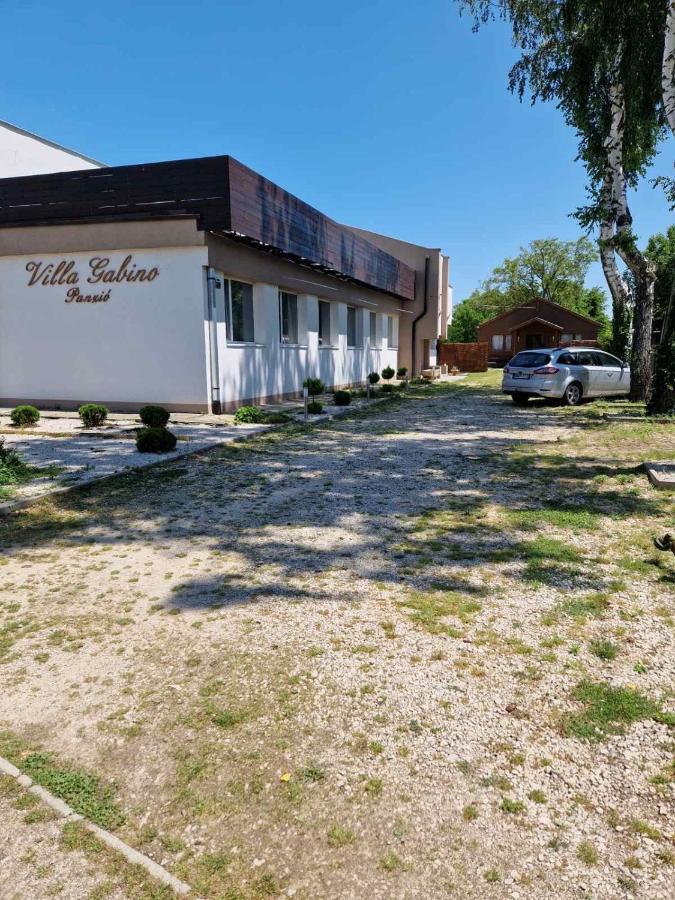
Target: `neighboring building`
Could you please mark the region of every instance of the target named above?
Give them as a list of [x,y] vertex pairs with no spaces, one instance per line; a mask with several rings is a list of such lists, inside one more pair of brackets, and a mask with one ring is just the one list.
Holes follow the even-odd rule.
[[490,363],[505,363],[523,349],[549,348],[576,343],[596,343],[602,324],[544,298],[534,298],[531,302],[508,310],[482,323],[478,328],[478,341],[488,343]]
[[102,167],[104,164],[3,121],[0,121],[0,178],[89,169]]
[[297,396],[306,377],[319,376],[330,388],[362,384],[370,371],[403,364],[418,372],[427,362],[423,354],[445,332],[450,302],[447,286],[448,260],[438,252],[341,225],[227,155],[208,158],[50,174],[0,180],[0,405],[30,402],[43,407],[73,408],[85,401],[100,401],[114,409],[135,410],[147,402],[160,403],[173,410],[227,411],[241,404]]

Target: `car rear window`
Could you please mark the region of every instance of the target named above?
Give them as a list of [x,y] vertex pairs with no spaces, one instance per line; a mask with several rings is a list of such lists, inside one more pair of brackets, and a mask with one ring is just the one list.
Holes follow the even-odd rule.
[[508,363],[509,367],[532,368],[536,368],[544,366],[550,362],[551,358],[550,354],[538,352],[520,352]]

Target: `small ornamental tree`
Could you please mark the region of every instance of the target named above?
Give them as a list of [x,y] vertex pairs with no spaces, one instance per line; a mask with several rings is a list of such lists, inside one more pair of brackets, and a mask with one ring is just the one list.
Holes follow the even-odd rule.
[[303,383],[303,387],[307,388],[309,394],[313,400],[319,395],[323,394],[325,390],[325,386],[320,378],[307,378]]
[[380,380],[380,375],[376,372],[370,372],[367,377],[370,384],[373,385],[377,384]]
[[13,409],[10,414],[10,418],[13,424],[18,427],[23,427],[37,424],[40,418],[40,412],[36,407],[29,405],[20,405]]
[[169,421],[170,413],[164,407],[157,405],[146,405],[140,409],[139,416],[144,425],[151,427],[165,427]]
[[407,375],[408,369],[407,367],[399,367],[396,373],[398,378],[402,380],[403,379],[405,379]]
[[100,427],[106,421],[109,411],[103,404],[88,403],[79,407],[78,412],[84,426],[88,428]]
[[395,371],[391,366],[386,366],[382,371],[382,376],[386,381],[390,381],[394,377]]

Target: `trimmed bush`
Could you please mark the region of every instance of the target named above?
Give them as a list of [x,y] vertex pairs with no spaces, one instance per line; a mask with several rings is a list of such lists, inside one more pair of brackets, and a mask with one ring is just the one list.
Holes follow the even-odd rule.
[[393,393],[396,389],[394,385],[388,383],[383,385],[380,389],[380,393],[384,394],[388,394]]
[[84,426],[89,428],[101,426],[106,420],[109,410],[104,405],[92,403],[88,403],[81,406],[78,410],[78,412]]
[[173,433],[162,427],[144,427],[138,431],[136,441],[137,450],[142,453],[163,453],[172,451],[176,447],[177,439]]
[[325,392],[325,386],[319,378],[307,378],[303,383],[303,387],[306,387],[310,396],[313,398]]
[[389,381],[394,377],[395,371],[391,366],[386,366],[382,371],[382,376],[385,380]]
[[369,381],[371,385],[373,385],[377,384],[380,380],[380,375],[376,372],[372,372],[367,375]]
[[242,406],[236,410],[234,418],[235,424],[261,424],[267,422],[267,416],[261,408],[256,406]]
[[396,373],[398,378],[400,379],[404,379],[407,375],[408,369],[407,367],[399,367]]
[[165,427],[169,421],[170,417],[170,413],[163,407],[158,405],[146,405],[140,409],[139,416],[144,425],[151,427]]
[[323,410],[323,403],[316,401],[312,401],[308,403],[307,409],[310,414],[320,414]]
[[350,405],[352,397],[350,391],[344,390],[339,390],[334,393],[333,399],[336,406],[345,406]]
[[40,418],[40,413],[38,409],[30,405],[20,405],[13,409],[10,414],[11,422],[18,427],[23,427],[37,424]]
[[408,386],[408,382],[404,380],[399,383],[397,387],[399,391],[403,391],[407,390]]

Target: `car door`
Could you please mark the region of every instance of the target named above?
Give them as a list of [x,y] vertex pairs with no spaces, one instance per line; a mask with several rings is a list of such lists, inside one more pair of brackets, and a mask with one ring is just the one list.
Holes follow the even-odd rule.
[[577,364],[573,371],[581,382],[583,387],[583,392],[585,397],[592,397],[602,393],[604,382],[602,374],[602,367],[592,351],[579,350],[575,353]]
[[606,395],[614,395],[624,392],[621,382],[622,378],[622,368],[620,360],[604,352],[596,351],[595,355],[602,368],[601,379],[600,383],[601,387],[601,392]]

